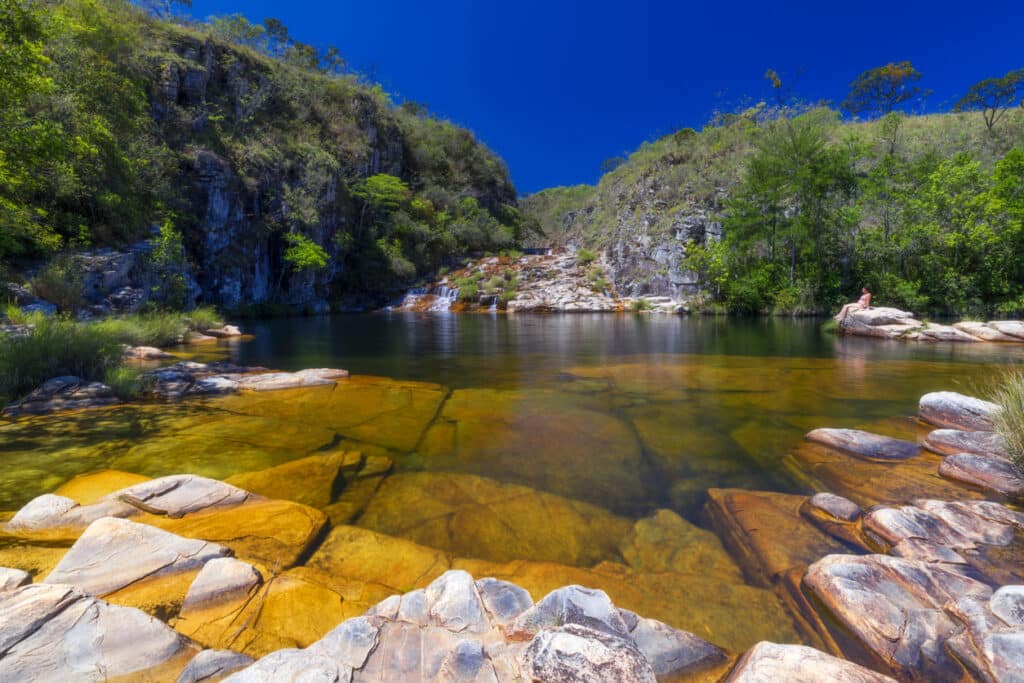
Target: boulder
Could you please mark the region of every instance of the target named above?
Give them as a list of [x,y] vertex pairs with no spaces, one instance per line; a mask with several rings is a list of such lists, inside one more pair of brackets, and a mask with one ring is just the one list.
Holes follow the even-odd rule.
[[964,331],[953,326],[933,324],[929,324],[920,330],[918,339],[921,341],[964,342],[969,343],[978,342],[979,339]]
[[14,590],[32,582],[31,576],[28,572],[18,569],[0,567],[0,592],[5,592]]
[[930,432],[923,441],[923,446],[933,452],[943,455],[953,455],[959,453],[969,453],[981,456],[1009,459],[1004,439],[996,432],[988,431],[966,431],[958,429],[937,429]]
[[621,614],[604,591],[585,588],[576,584],[558,589],[548,594],[535,605],[524,611],[507,629],[508,633],[520,638],[531,637],[543,630],[566,624],[575,624],[621,637],[629,633],[629,629]]
[[208,560],[191,585],[185,598],[182,608],[183,613],[203,608],[213,603],[232,602],[243,600],[251,595],[262,583],[263,579],[260,573],[251,565],[233,558],[225,557]]
[[944,477],[965,483],[1004,496],[1015,499],[1024,499],[1024,477],[1015,464],[1003,459],[968,453],[961,453],[948,456],[939,467],[939,473]]
[[569,624],[545,630],[537,635],[526,649],[524,667],[526,675],[537,681],[595,683],[655,683],[656,675],[651,665],[635,645],[624,638],[576,624]]
[[860,506],[845,498],[831,493],[823,492],[810,497],[807,504],[811,508],[838,521],[850,523],[855,522],[861,517],[862,513]]
[[251,498],[251,494],[234,486],[216,480],[194,475],[172,475],[146,481],[110,494],[107,499],[125,502],[151,514],[164,515],[172,519],[180,518],[188,514],[212,509],[237,507]]
[[745,653],[736,664],[724,683],[771,683],[784,681],[788,683],[819,683],[825,681],[832,683],[895,683],[894,679],[854,663],[837,658],[810,647],[799,645],[789,645],[761,642]]
[[344,370],[321,368],[309,369],[294,372],[274,372],[241,376],[234,379],[240,388],[252,391],[270,391],[317,386],[327,386],[335,384],[337,380],[348,377],[348,372]]
[[855,429],[835,429],[823,428],[811,431],[805,436],[807,440],[846,452],[859,457],[880,461],[903,460],[920,455],[920,446],[916,443],[893,438]]
[[135,360],[142,360],[147,361],[172,359],[174,356],[155,347],[147,346],[130,346],[125,348],[124,355],[124,359]]
[[237,326],[231,325],[223,325],[222,327],[209,329],[204,331],[204,334],[216,338],[227,338],[238,337],[242,335],[241,331]]
[[110,406],[121,402],[110,387],[99,382],[89,382],[73,376],[63,376],[48,380],[19,401],[4,408],[3,415],[10,417],[26,415],[39,415],[68,410],[82,410]]
[[93,595],[104,596],[144,579],[151,580],[161,577],[200,569],[207,561],[228,555],[228,548],[209,542],[184,538],[149,526],[118,518],[101,518],[90,525],[45,580],[49,584],[71,584]]
[[196,650],[189,642],[158,620],[135,609],[113,605],[89,596],[73,586],[49,584],[33,584],[8,592],[0,592],[0,636],[0,681],[105,681],[122,677],[137,680],[171,680]]
[[990,342],[1019,342],[1023,339],[1002,332],[986,323],[967,321],[954,323],[953,327],[978,339]]
[[976,431],[993,431],[992,414],[1000,408],[996,404],[954,392],[943,391],[926,394],[920,398],[918,415],[924,421],[939,427]]
[[843,323],[854,321],[868,326],[905,325],[922,325],[919,321],[915,320],[913,313],[889,307],[872,307],[867,309],[851,311]]
[[202,651],[192,659],[178,677],[176,683],[206,683],[220,680],[234,672],[253,664],[254,660],[249,656],[229,650],[208,650]]
[[986,599],[991,595],[991,587],[941,565],[881,555],[830,555],[812,564],[805,574],[803,584],[820,603],[828,618],[823,622],[840,630],[833,635],[843,644],[843,654],[858,661],[869,661],[901,680],[917,681],[959,679],[959,667],[944,647],[946,641],[961,630],[959,624],[942,609],[946,604],[961,597],[970,596]]
[[1024,322],[1020,321],[989,321],[986,325],[991,328],[996,330],[1003,334],[1013,337],[1017,339],[1024,340]]
[[33,499],[19,510],[3,527],[6,532],[18,535],[41,535],[68,538],[77,538],[81,530],[97,520],[107,517],[128,517],[137,514],[137,508],[126,503],[114,500],[104,500],[85,506],[80,505],[70,498],[53,494],[44,494]]

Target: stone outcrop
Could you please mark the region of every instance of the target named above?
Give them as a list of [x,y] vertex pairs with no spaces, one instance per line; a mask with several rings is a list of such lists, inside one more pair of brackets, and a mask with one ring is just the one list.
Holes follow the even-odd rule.
[[968,453],[990,457],[1010,459],[1003,438],[995,432],[985,431],[967,431],[960,429],[937,429],[932,431],[924,438],[922,445],[930,451],[944,455],[953,455],[959,453]]
[[979,342],[1005,342],[1024,343],[1024,323],[1017,321],[1000,321],[982,322],[964,321],[949,325],[925,322],[915,319],[913,313],[885,307],[874,307],[867,309],[851,311],[839,324],[838,331],[843,334],[909,341],[974,343]]
[[813,648],[799,645],[784,645],[766,642],[761,642],[744,654],[726,679],[724,683],[771,683],[776,681],[790,683],[819,683],[825,681],[833,683],[895,683],[894,679],[853,663],[828,655]]
[[1000,408],[993,403],[954,392],[942,391],[929,393],[922,396],[919,402],[918,415],[921,420],[938,427],[957,429],[968,431],[978,431],[989,432],[993,431],[992,414]]
[[121,402],[110,387],[99,382],[89,382],[73,376],[63,376],[48,380],[19,401],[3,408],[3,415],[9,417],[44,414],[61,411],[89,409],[114,405]]
[[862,430],[821,428],[809,432],[806,436],[807,440],[847,452],[862,458],[885,461],[902,460],[914,457],[920,454],[920,447],[917,443],[900,440],[867,432]]
[[214,395],[234,393],[240,391],[270,391],[333,385],[337,380],[347,378],[349,373],[344,370],[327,368],[307,369],[294,372],[271,372],[265,368],[236,366],[229,363],[201,363],[185,361],[157,369],[147,374],[150,394],[155,398],[171,400],[193,395]]
[[[725,661],[722,651],[692,635],[619,611],[603,593],[570,586],[548,596],[536,606],[517,586],[494,580],[475,581],[464,571],[446,571],[423,590],[386,599],[363,616],[346,621],[307,648],[277,651],[230,677],[229,681],[276,681],[301,673],[325,676],[327,680],[430,680],[455,681],[575,680],[627,682],[654,682],[656,675],[678,675],[709,669]],[[513,620],[531,625],[507,631],[503,626]]]
[[197,650],[190,642],[156,619],[138,610],[110,604],[90,596],[73,586],[50,584],[31,584],[12,591],[0,592],[0,665],[0,681],[105,681],[122,677],[138,680],[172,680]]
[[939,467],[939,475],[1014,499],[1024,499],[1024,478],[1017,466],[1006,460],[990,456],[967,453],[959,453],[947,457]]

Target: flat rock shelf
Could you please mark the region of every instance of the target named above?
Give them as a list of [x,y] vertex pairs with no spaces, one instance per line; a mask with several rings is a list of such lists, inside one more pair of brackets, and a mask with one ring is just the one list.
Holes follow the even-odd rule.
[[921,321],[915,318],[913,313],[886,307],[874,307],[868,309],[851,311],[839,324],[838,330],[841,334],[907,341],[972,343],[979,342],[1024,343],[1024,321],[991,321],[987,322],[963,321],[948,325]]

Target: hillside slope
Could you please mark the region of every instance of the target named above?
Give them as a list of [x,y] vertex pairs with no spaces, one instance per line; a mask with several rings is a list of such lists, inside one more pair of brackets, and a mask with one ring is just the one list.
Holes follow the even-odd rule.
[[[734,310],[810,311],[828,309],[866,284],[884,291],[883,297],[892,304],[947,313],[1002,305],[1005,311],[1020,306],[1022,266],[1019,244],[1023,185],[1012,181],[1018,162],[1013,147],[1024,145],[1024,110],[1010,111],[993,136],[988,135],[979,113],[896,117],[866,122],[843,122],[830,110],[782,112],[761,105],[739,114],[720,117],[701,132],[685,129],[640,147],[623,165],[603,177],[597,185],[549,189],[520,200],[523,212],[540,223],[548,243],[596,249],[607,254],[613,284],[622,295],[659,295],[720,300]],[[970,273],[980,262],[1001,269],[1002,282],[983,282]]]
[[356,297],[380,297],[461,252],[509,248],[521,240],[516,195],[503,162],[465,129],[432,118],[415,106],[395,107],[379,87],[328,69],[299,42],[259,48],[210,24],[181,25],[155,19],[123,0],[69,0],[59,3],[0,0],[6,44],[0,119],[7,131],[34,126],[37,142],[0,132],[0,158],[17,163],[1,169],[0,216],[6,227],[0,243],[0,265],[30,263],[64,248],[122,247],[150,237],[165,222],[182,240],[202,299],[232,308],[271,300],[300,305]]

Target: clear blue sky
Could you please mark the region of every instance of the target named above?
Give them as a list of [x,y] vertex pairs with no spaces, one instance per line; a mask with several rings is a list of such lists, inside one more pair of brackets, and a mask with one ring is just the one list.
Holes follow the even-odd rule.
[[948,108],[972,82],[1024,66],[1024,2],[885,1],[839,2],[689,2],[666,0],[636,0],[614,3],[573,0],[498,2],[483,0],[339,0],[335,2],[246,0],[194,0],[191,14],[197,18],[240,12],[256,23],[269,15],[281,19],[297,39],[320,46],[337,45],[353,68],[372,74],[397,98],[426,102],[436,113],[469,128],[507,161],[518,190],[524,194],[551,186],[596,182],[602,160],[634,150],[639,144],[684,126],[701,127],[715,109],[732,110],[750,98],[764,98],[770,93],[762,74],[770,66],[786,75],[800,73],[793,93],[806,99],[842,100],[849,83],[864,69],[908,58],[925,74],[921,84],[936,91],[926,104],[930,110]]

